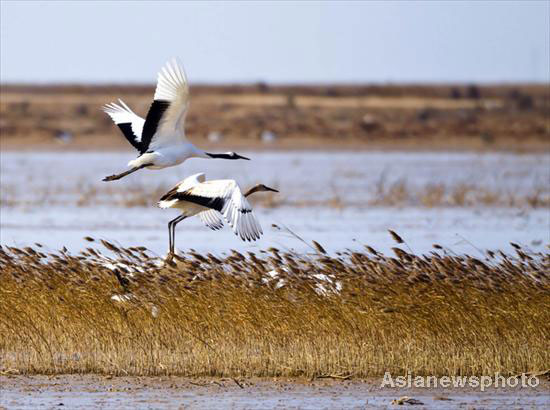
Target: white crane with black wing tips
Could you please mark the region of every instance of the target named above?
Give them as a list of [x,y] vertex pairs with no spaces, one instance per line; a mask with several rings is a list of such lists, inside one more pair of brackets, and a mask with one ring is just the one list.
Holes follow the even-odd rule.
[[122,132],[131,145],[139,151],[139,157],[127,163],[130,169],[122,173],[105,177],[102,181],[111,181],[119,179],[143,168],[160,169],[177,165],[190,158],[223,159],[250,159],[233,152],[215,154],[206,152],[194,146],[185,136],[184,124],[189,102],[189,87],[183,68],[174,60],[166,64],[158,74],[158,79],[153,101],[145,119],[134,113],[120,98],[118,103],[111,103],[106,105],[102,108],[112,119]]
[[175,233],[175,228],[178,223],[191,216],[198,215],[205,225],[214,230],[218,230],[222,228],[225,220],[235,233],[244,241],[252,241],[260,238],[263,233],[261,228],[246,197],[256,192],[266,191],[279,192],[262,184],[256,185],[243,194],[234,180],[217,180],[205,181],[205,173],[198,173],[186,178],[165,194],[161,198],[158,204],[160,208],[175,208],[181,210],[181,215],[168,222],[170,255],[174,255]]

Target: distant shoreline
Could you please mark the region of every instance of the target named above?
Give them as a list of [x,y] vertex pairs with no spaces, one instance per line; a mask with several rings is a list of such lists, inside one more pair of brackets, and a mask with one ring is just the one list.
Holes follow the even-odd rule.
[[[351,85],[287,86],[258,83],[247,85],[199,85],[191,87],[191,103],[185,126],[187,135],[197,146],[233,149],[268,150],[310,150],[469,151],[550,152],[550,91],[546,85]],[[102,105],[121,98],[139,115],[145,116],[151,102],[154,85],[4,85],[0,86],[0,150],[123,150],[129,147],[117,128],[101,110]]]
[[[447,141],[433,141],[411,140],[397,143],[393,142],[386,142],[366,143],[359,141],[349,140],[338,142],[325,141],[311,138],[297,139],[266,144],[261,141],[231,138],[219,143],[212,143],[202,138],[195,138],[189,135],[190,140],[205,149],[230,150],[244,150],[262,152],[310,151],[317,152],[329,151],[340,152],[375,152],[470,152],[487,153],[496,152],[520,154],[531,154],[535,153],[550,154],[550,143],[536,139],[517,141],[508,139],[489,146],[479,141],[474,139],[451,142]],[[99,151],[120,152],[127,152],[132,155],[136,153],[124,140],[117,135],[109,135],[96,138],[76,138],[72,142],[65,144],[54,141],[35,138],[20,139],[0,137],[0,152],[95,152]]]

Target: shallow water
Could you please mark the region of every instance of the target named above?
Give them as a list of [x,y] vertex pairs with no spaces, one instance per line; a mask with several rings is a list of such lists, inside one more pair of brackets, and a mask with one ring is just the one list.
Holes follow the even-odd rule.
[[365,152],[259,152],[243,153],[253,159],[234,161],[192,159],[179,166],[157,171],[141,171],[116,182],[106,183],[100,181],[103,177],[126,169],[126,163],[134,157],[131,153],[96,152],[54,153],[2,152],[0,165],[2,194],[31,199],[39,194],[45,202],[57,199],[60,194],[67,195],[67,199],[86,188],[103,188],[108,186],[125,188],[135,186],[143,189],[164,186],[169,188],[185,177],[198,172],[205,172],[208,179],[234,178],[243,186],[260,182],[279,188],[286,199],[290,200],[343,198],[344,201],[364,201],[374,196],[380,183],[390,185],[396,181],[404,181],[412,187],[438,183],[453,184],[462,183],[491,188],[496,191],[513,192],[527,192],[538,186],[547,186],[550,163],[550,156],[541,154],[520,155],[500,153],[453,153]]
[[83,376],[73,375],[50,377],[43,376],[0,378],[2,385],[0,405],[17,409],[52,408],[89,409],[111,408],[130,409],[141,408],[184,409],[289,409],[357,409],[374,408],[379,409],[400,407],[391,404],[393,400],[406,396],[418,400],[425,405],[416,407],[435,409],[481,408],[486,409],[517,408],[544,408],[550,401],[548,382],[543,382],[535,388],[496,389],[492,388],[483,392],[469,388],[433,388],[429,389],[411,388],[380,388],[380,380],[330,382],[316,381],[276,381],[258,380],[241,381],[242,389],[229,379],[188,379],[177,377],[131,377],[109,378],[92,375]]
[[[366,210],[347,209],[341,211],[323,208],[307,209],[279,208],[258,210],[257,214],[263,223],[264,236],[258,241],[252,243],[242,242],[227,227],[220,231],[213,232],[204,227],[196,217],[178,224],[176,239],[178,249],[185,250],[191,248],[203,252],[222,253],[232,249],[243,251],[253,251],[273,246],[283,249],[291,249],[301,252],[311,250],[310,247],[283,230],[274,228],[270,225],[286,226],[310,244],[312,240],[316,240],[331,253],[349,248],[356,250],[366,244],[387,253],[396,245],[387,232],[388,228],[394,230],[404,238],[415,253],[429,252],[435,242],[459,253],[477,254],[477,249],[511,249],[510,242],[525,244],[533,250],[540,251],[548,242],[548,212],[543,209],[527,213],[506,209],[493,210],[487,209],[390,209],[382,208]],[[164,211],[153,208],[115,208],[101,207],[92,209],[51,208],[44,209],[2,209],[1,239],[3,244],[14,246],[25,246],[38,242],[52,249],[58,249],[65,246],[74,252],[90,245],[83,236],[107,239],[125,246],[145,246],[161,256],[167,251],[167,221],[178,215],[176,210]]]
[[[271,208],[256,206],[256,213],[266,233],[261,240],[252,244],[242,242],[226,228],[219,232],[208,231],[196,217],[178,224],[177,248],[221,253],[234,249],[251,251],[272,246],[300,251],[308,251],[310,240],[318,240],[330,253],[367,244],[388,253],[395,244],[387,233],[388,228],[397,231],[416,253],[428,252],[436,242],[457,252],[475,254],[480,249],[510,249],[510,241],[527,245],[537,252],[549,243],[550,214],[547,209],[478,206],[474,207],[423,207],[413,204],[402,207],[368,206],[381,180],[390,181],[405,180],[412,185],[470,183],[500,191],[527,192],[547,181],[550,159],[544,155],[456,153],[389,153],[311,152],[246,153],[253,161],[190,160],[181,166],[160,171],[141,171],[120,181],[109,183],[100,182],[103,176],[122,170],[132,155],[128,153],[26,153],[2,152],[0,173],[2,199],[0,233],[2,244],[24,246],[38,242],[53,249],[66,247],[75,252],[88,245],[83,236],[104,238],[128,246],[145,246],[162,256],[167,250],[167,222],[178,214],[176,210],[161,210],[153,206],[127,207],[114,200],[118,192],[133,187],[147,195],[160,186],[168,188],[190,173],[207,171],[207,178],[235,178],[243,187],[259,182],[279,188],[285,200],[320,200],[338,197],[341,207],[320,203],[314,206],[282,206]],[[101,201],[85,201],[77,205],[83,191],[94,193]],[[305,240],[305,244],[283,230],[272,228],[272,224],[288,227]]]

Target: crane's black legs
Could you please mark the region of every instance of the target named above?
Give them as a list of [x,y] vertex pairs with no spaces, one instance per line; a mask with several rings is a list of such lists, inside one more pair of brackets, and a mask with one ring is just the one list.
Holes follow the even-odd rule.
[[173,254],[173,249],[172,234],[172,230],[171,226],[173,222],[173,220],[172,220],[168,222],[168,226],[169,242],[169,250],[168,257],[171,257]]
[[186,215],[180,215],[172,220],[168,223],[169,239],[169,252],[170,256],[174,255],[175,239],[175,229],[176,225],[187,217]]
[[130,170],[123,172],[119,174],[111,175],[106,177],[101,180],[106,182],[120,179],[126,176],[143,168],[153,165],[154,164],[144,164],[137,167],[131,168]]

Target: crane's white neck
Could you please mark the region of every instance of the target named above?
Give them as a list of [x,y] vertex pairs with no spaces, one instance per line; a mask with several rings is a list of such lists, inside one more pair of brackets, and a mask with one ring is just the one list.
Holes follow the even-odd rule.
[[193,146],[194,150],[194,157],[201,158],[211,159],[211,157],[210,156],[206,154],[206,152],[198,148],[194,147]]

